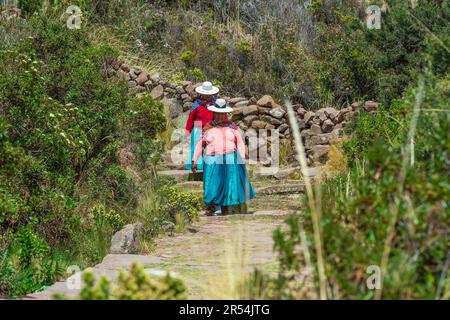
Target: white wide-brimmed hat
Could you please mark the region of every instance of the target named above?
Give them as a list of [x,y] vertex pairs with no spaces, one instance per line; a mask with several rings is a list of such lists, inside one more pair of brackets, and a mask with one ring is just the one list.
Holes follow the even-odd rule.
[[212,85],[212,83],[208,81],[205,82],[203,82],[203,84],[195,89],[196,92],[200,94],[209,95],[214,95],[218,93],[220,89]]
[[208,110],[219,113],[229,113],[233,111],[233,109],[227,105],[226,101],[223,99],[217,99],[214,105],[208,107]]

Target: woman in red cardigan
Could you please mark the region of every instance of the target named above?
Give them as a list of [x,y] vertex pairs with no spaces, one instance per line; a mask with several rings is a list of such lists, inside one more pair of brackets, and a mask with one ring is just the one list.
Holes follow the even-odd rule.
[[[202,132],[202,128],[213,120],[213,112],[207,109],[209,105],[214,105],[217,98],[215,95],[219,92],[218,88],[212,85],[212,83],[207,81],[195,89],[196,92],[200,94],[200,99],[197,99],[191,109],[186,125],[186,132],[190,137],[190,152],[188,161],[185,166],[185,170],[191,170],[192,166],[191,165],[195,147],[200,140]],[[203,170],[203,160],[201,156],[197,162],[197,169]]]

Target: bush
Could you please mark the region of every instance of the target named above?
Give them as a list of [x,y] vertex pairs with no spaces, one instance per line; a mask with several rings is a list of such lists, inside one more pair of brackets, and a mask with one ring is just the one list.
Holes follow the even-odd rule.
[[[91,273],[87,272],[83,273],[83,287],[80,294],[79,299],[84,300],[183,300],[187,298],[187,290],[183,282],[173,277],[169,274],[163,277],[151,276],[145,271],[142,265],[137,264],[133,264],[129,271],[120,271],[118,278],[113,285],[109,279],[102,277],[96,281],[95,276]],[[56,295],[55,299],[63,299],[66,297]]]

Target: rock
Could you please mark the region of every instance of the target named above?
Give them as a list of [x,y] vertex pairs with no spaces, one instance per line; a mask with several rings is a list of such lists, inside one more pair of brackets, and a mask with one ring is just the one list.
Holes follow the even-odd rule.
[[170,118],[173,119],[179,116],[183,113],[183,105],[182,107],[180,103],[178,103],[177,99],[173,98],[169,99],[167,98],[165,98],[160,101],[162,102],[164,106],[168,108],[170,112]]
[[278,128],[278,129],[280,133],[284,133],[288,128],[289,130],[289,126],[286,124],[281,124]]
[[273,125],[278,126],[282,124],[282,121],[279,120],[268,115],[262,115],[261,118],[261,120],[263,120]]
[[297,123],[299,130],[302,130],[306,128],[306,124],[304,120],[302,119],[297,119]]
[[144,85],[146,89],[150,92],[153,88],[154,86],[153,87],[153,82],[150,80],[148,80]]
[[325,113],[325,109],[323,108],[318,110],[317,109],[316,116],[319,117],[321,123],[328,119],[327,115]]
[[161,225],[161,230],[166,233],[173,233],[175,229],[175,223],[174,223],[170,221],[164,221]]
[[177,93],[178,92],[174,89],[170,87],[168,87],[164,89],[165,92],[171,95],[173,95]]
[[181,95],[186,93],[183,87],[181,86],[176,86],[176,88],[175,88],[177,92]]
[[366,101],[364,104],[364,110],[367,112],[374,112],[378,111],[379,103],[378,103],[374,101]]
[[159,84],[163,86],[164,87],[168,86],[168,83],[166,81],[162,80],[161,80],[158,82],[156,83]]
[[325,133],[306,137],[305,141],[305,145],[307,148],[311,148],[315,145],[324,145],[328,144],[334,140],[342,135],[342,129],[336,129],[329,133]]
[[328,107],[329,108],[324,108],[324,111],[328,118],[332,120],[334,119],[338,116],[339,112],[339,111],[334,108]]
[[328,145],[316,145],[311,148],[311,150],[312,160],[315,162],[325,163],[327,159],[327,155],[331,147]]
[[193,83],[190,81],[181,81],[180,83],[183,88],[185,89],[186,87],[187,86]]
[[133,224],[129,224],[125,226],[119,231],[114,234],[111,241],[110,253],[117,254],[126,254],[133,253],[137,251],[137,239],[138,235],[142,230],[144,226],[140,223]]
[[242,121],[240,121],[238,125],[239,128],[245,131],[246,131],[250,128]]
[[135,81],[136,81],[138,85],[144,85],[148,80],[148,76],[146,72],[141,72],[138,76]]
[[186,93],[182,94],[180,95],[182,96],[180,96],[182,100],[184,100],[191,99],[189,95]]
[[243,121],[244,121],[246,125],[250,127],[253,121],[257,120],[258,118],[258,116],[256,115],[250,115],[246,117],[245,117]]
[[352,111],[353,109],[353,111],[360,110],[358,109],[362,106],[362,102],[358,101],[351,104],[351,106],[352,110],[349,110]]
[[279,119],[284,118],[282,117],[286,114],[286,110],[285,112],[282,108],[275,108],[269,111],[270,115],[271,115],[275,118]]
[[322,122],[322,121],[319,116],[315,115],[313,118],[312,122],[315,124],[316,124],[320,125]]
[[328,119],[324,121],[321,128],[324,133],[328,133],[332,131],[334,127],[334,123],[329,119]]
[[256,120],[252,122],[252,128],[257,129],[265,129],[267,124],[265,121],[257,120]]
[[275,125],[271,124],[266,124],[265,129],[270,130],[272,130],[276,128]]
[[264,107],[280,108],[281,106],[276,103],[270,95],[265,95],[257,101],[257,105]]
[[249,103],[252,104],[257,104],[257,100],[258,101],[255,97],[251,97],[249,100]]
[[249,101],[248,100],[244,100],[242,101],[241,101],[235,104],[234,107],[237,108],[244,107],[248,105]]
[[132,80],[128,82],[128,87],[131,88],[136,87],[137,86],[137,82],[133,80]]
[[156,84],[157,82],[158,84],[161,79],[159,73],[154,73],[156,74],[152,74],[150,77],[150,79]]
[[142,72],[142,70],[138,68],[132,68],[130,71],[130,73],[133,73],[137,76],[141,74]]
[[232,113],[233,117],[235,116],[239,116],[243,115],[243,113],[244,107],[239,107],[241,108],[233,108],[233,112]]
[[159,85],[152,89],[150,96],[154,99],[161,99],[163,97],[164,93],[164,87],[161,85]]
[[258,113],[262,114],[266,114],[266,115],[270,114],[270,112],[271,108],[264,107],[258,106]]
[[137,79],[138,76],[132,71],[134,70],[131,70],[128,74],[130,79],[133,80]]
[[122,64],[120,68],[121,70],[127,73],[131,70],[130,69],[128,65],[126,64]]
[[194,84],[190,84],[186,86],[185,89],[185,90],[189,95],[193,93],[195,89],[195,85]]
[[256,105],[249,105],[251,106],[247,106],[243,108],[243,115],[246,116],[256,114],[258,114],[258,106]]
[[311,134],[315,135],[323,133],[322,132],[322,131],[321,127],[317,124],[312,124],[310,130]]
[[344,116],[344,120],[346,121],[350,121],[356,114],[356,112],[352,111],[347,113]]
[[306,124],[309,124],[312,120],[315,115],[315,113],[311,111],[308,111],[304,116],[304,120]]
[[235,97],[237,98],[232,98],[228,100],[228,103],[232,105],[236,104],[243,101],[245,101],[248,99],[241,97]]
[[297,115],[298,113],[301,117],[305,117],[303,116],[305,115],[307,111],[302,107],[299,107],[297,110]]

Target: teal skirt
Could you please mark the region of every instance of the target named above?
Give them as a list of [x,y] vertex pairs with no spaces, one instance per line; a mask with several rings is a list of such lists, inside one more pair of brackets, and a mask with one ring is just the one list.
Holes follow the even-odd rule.
[[[190,147],[188,161],[185,165],[185,169],[187,170],[191,170],[192,168],[192,164],[191,166],[193,156],[194,154],[195,148],[197,144],[200,140],[201,138],[202,130],[201,130],[197,128],[195,126],[191,132],[190,139]],[[199,170],[203,170],[203,159],[201,154],[196,163],[197,165],[197,169]]]
[[204,202],[207,205],[214,205],[227,206],[243,204],[247,201],[255,197],[256,194],[249,179],[248,173],[244,163],[238,151],[223,155],[209,156],[205,156],[204,163],[203,180]]

